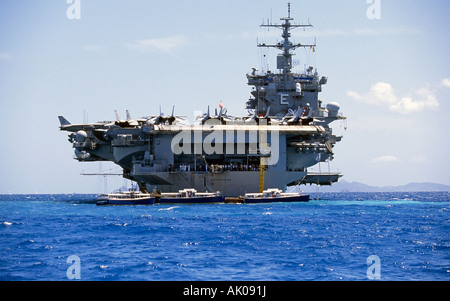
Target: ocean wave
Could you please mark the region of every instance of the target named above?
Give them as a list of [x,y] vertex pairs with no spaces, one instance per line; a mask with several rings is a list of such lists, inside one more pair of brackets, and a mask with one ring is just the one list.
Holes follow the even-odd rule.
[[159,211],[168,211],[173,210],[179,208],[179,206],[174,206],[173,207],[165,208],[161,208],[157,210]]

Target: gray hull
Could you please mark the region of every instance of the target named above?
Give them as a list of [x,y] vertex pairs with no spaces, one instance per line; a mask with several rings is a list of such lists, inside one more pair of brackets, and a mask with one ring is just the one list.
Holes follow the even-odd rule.
[[[151,191],[154,189],[164,192],[174,192],[186,188],[194,188],[198,191],[208,191],[212,192],[219,191],[226,197],[235,197],[242,196],[246,193],[259,192],[260,175],[260,171],[225,171],[221,173],[203,172],[176,172],[172,173],[166,172],[161,172],[145,176],[143,175],[133,176],[143,182],[147,183],[147,190]],[[307,174],[304,172],[272,172],[268,173],[266,172],[264,178],[264,187],[277,188],[284,190],[286,187],[286,183],[290,183],[301,179]],[[164,181],[172,185],[163,185]]]

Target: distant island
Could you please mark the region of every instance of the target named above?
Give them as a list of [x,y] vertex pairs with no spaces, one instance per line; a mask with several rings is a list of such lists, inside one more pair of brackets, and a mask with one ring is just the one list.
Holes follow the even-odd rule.
[[385,186],[381,187],[377,186],[372,186],[357,182],[350,182],[343,180],[330,186],[322,186],[318,188],[317,185],[313,185],[301,186],[301,189],[306,192],[371,192],[423,192],[446,191],[450,191],[450,185],[446,185],[434,183],[424,182],[426,183],[410,183],[405,185],[397,186]]

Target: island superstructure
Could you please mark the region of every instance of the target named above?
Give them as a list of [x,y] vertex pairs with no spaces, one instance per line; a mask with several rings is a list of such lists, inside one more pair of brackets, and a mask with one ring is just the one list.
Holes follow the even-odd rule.
[[73,124],[60,115],[60,130],[70,132],[69,140],[75,150],[75,159],[81,162],[111,161],[123,168],[123,177],[137,182],[143,192],[157,190],[163,192],[175,192],[182,189],[193,188],[199,191],[220,191],[225,197],[234,197],[271,188],[286,189],[288,185],[303,184],[330,185],[342,176],[338,173],[310,173],[307,169],[321,162],[333,159],[333,148],[342,137],[334,135],[329,123],[346,117],[339,115],[340,105],[332,101],[324,107],[318,96],[327,81],[325,76],[320,77],[313,67],[305,68],[303,73],[292,73],[294,49],[302,47],[314,49],[315,44],[296,44],[291,41],[291,29],[313,26],[294,24],[288,3],[288,16],[280,19],[282,24],[264,24],[260,26],[281,29],[283,41],[275,44],[260,43],[258,47],[276,48],[282,51],[277,57],[277,71],[260,71],[255,68],[247,75],[248,85],[252,87],[251,96],[245,105],[251,114],[242,117],[229,115],[222,104],[211,114],[209,106],[206,113],[195,118],[194,124],[179,116],[174,116],[174,107],[170,116],[162,114],[133,119],[127,110],[125,120],[116,111],[116,120],[95,123]]

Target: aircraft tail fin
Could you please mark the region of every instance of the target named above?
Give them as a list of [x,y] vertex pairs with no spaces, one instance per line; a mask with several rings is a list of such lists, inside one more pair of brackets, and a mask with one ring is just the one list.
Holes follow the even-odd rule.
[[71,124],[67,119],[62,116],[58,116],[61,126],[67,125],[71,125]]
[[121,119],[121,118],[118,112],[116,111],[118,110],[114,110],[117,122],[118,121],[122,120]]

